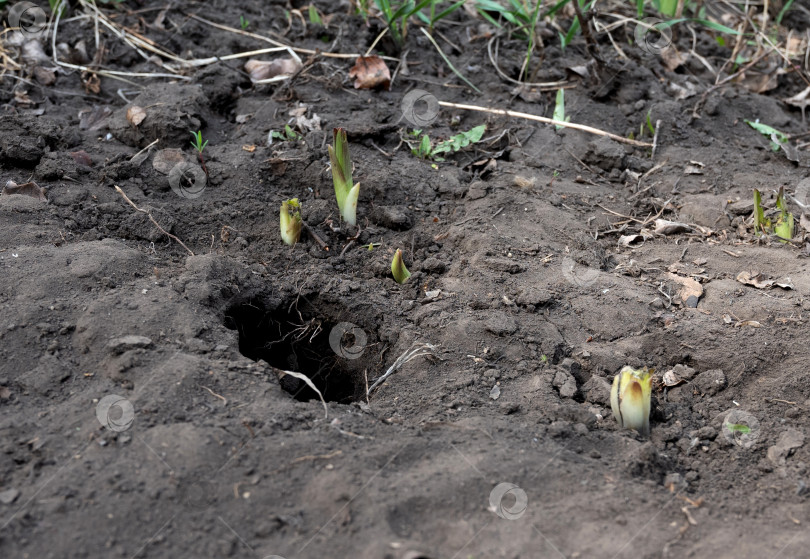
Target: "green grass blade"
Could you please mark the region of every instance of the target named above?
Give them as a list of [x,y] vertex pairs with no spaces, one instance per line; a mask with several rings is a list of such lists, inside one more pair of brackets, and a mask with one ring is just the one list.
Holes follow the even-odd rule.
[[[555,108],[553,114],[553,119],[556,121],[565,122],[565,111],[564,90],[563,88],[559,88],[556,97]],[[556,124],[555,127],[558,130],[564,127]]]
[[430,34],[422,27],[421,30],[433,45],[436,49],[445,62],[456,75],[477,93],[481,93],[481,91],[464,76],[459,72],[448,58],[444,53],[436,42]]
[[440,20],[449,15],[455,11],[464,4],[466,0],[459,0],[444,10],[434,16],[433,23]]
[[780,11],[776,19],[776,21],[777,25],[781,25],[781,22],[783,18],[787,12],[791,8],[793,3],[794,3],[794,0],[788,0]]

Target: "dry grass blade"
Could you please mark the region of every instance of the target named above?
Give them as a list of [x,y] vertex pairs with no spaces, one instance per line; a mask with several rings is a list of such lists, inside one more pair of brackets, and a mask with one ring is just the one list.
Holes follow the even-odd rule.
[[496,36],[489,40],[487,47],[488,55],[491,63],[501,78],[515,84],[528,87],[535,87],[541,90],[547,89],[552,90],[568,85],[568,82],[564,80],[555,82],[521,82],[510,77],[503,72],[497,63],[498,49],[497,43],[494,55],[492,49],[493,43],[499,38]]
[[325,418],[328,418],[328,407],[326,402],[321,392],[307,376],[301,373],[278,369],[274,369],[279,375],[279,379],[286,375],[288,375],[301,380],[305,382],[311,389],[317,393],[323,405],[325,413]]
[[[116,25],[99,10],[95,4],[84,0],[80,0],[80,4],[94,19],[98,23],[100,23],[106,27],[116,36],[132,48],[147,61],[150,57],[142,49],[148,50],[159,56],[175,61],[182,64],[187,64],[185,60],[173,54],[156,47],[152,41]],[[172,72],[178,72],[178,70],[167,65],[163,65]]]
[[175,79],[191,80],[192,78],[175,74],[163,73],[156,73],[128,72],[108,70],[104,70],[65,62],[58,59],[57,38],[61,14],[61,10],[56,10],[54,21],[53,32],[51,36],[53,57],[54,63],[60,66],[104,76],[122,81],[136,87],[141,87],[137,84],[122,77],[124,76],[133,77],[163,77]]
[[114,188],[124,199],[130,205],[137,211],[146,214],[150,221],[163,233],[178,243],[189,252],[192,257],[194,254],[179,238],[163,229],[153,217],[149,211],[140,208],[131,201],[119,186],[115,185]]
[[405,364],[416,357],[427,355],[436,355],[437,346],[427,343],[414,343],[411,347],[398,358],[391,367],[372,384],[367,390],[367,398],[372,391],[378,386],[385,381],[388,377]]
[[439,105],[452,108],[496,114],[535,121],[562,127],[575,129],[597,135],[608,137],[618,142],[641,147],[653,147],[654,143],[643,142],[626,138],[595,128],[589,126],[556,120],[526,113],[502,109],[496,109],[480,106],[439,101]]
[[[238,29],[210,21],[194,14],[187,13],[188,17],[215,28],[260,40],[274,45],[280,47],[284,47],[299,53],[310,55],[317,55],[332,58],[341,58],[354,59],[363,55],[359,53],[346,54],[342,53],[331,53],[302,48],[294,47],[258,34]],[[380,57],[386,60],[397,61],[399,59],[385,56]]]

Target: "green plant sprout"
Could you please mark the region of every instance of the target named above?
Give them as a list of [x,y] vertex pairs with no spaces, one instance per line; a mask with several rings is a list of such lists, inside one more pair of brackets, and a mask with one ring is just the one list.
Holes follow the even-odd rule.
[[784,5],[777,16],[776,21],[776,26],[781,25],[781,22],[786,13],[789,11],[793,4],[795,0],[788,0]]
[[[555,108],[553,114],[553,120],[561,122],[570,122],[570,116],[566,117],[565,112],[565,105],[564,88],[559,88],[556,95]],[[563,126],[559,125],[554,125],[557,130],[564,128]]]
[[779,211],[779,215],[774,223],[770,218],[766,217],[762,206],[761,195],[759,189],[754,189],[754,227],[756,232],[760,234],[767,234],[772,233],[776,235],[785,242],[791,240],[793,236],[795,223],[793,214],[788,211],[784,195],[784,187],[781,187],[777,193],[776,206]]
[[768,125],[756,121],[744,120],[747,124],[771,140],[770,146],[773,151],[779,151],[781,145],[790,141],[788,135]]
[[[574,37],[581,28],[579,18],[575,17],[567,33],[564,35],[560,32],[559,34],[562,50],[565,51],[566,47],[570,44]],[[570,0],[573,1],[579,1],[579,5],[583,8],[583,12],[589,10],[595,5],[596,0],[592,0],[587,5],[583,5],[584,0]]]
[[283,242],[288,245],[294,245],[299,241],[302,228],[302,220],[300,212],[301,205],[296,197],[282,202],[280,209],[280,229]]
[[271,144],[273,139],[277,139],[281,141],[296,141],[302,138],[303,136],[292,129],[289,124],[285,126],[283,131],[271,131],[270,136],[270,142]]
[[740,424],[726,423],[725,426],[731,431],[735,433],[748,434],[751,432],[751,428],[744,424]]
[[[463,148],[480,141],[486,129],[486,125],[479,125],[466,132],[462,132],[442,141],[436,143],[432,143],[428,135],[423,134],[419,143],[415,146],[409,142],[412,154],[422,159],[430,159],[441,162],[446,160],[440,154],[452,152],[457,152]],[[421,130],[416,130],[410,134],[417,137]]]
[[250,23],[250,22],[244,15],[240,15],[240,26],[243,31],[247,29],[249,27]]
[[393,258],[391,266],[392,275],[397,283],[402,284],[408,280],[411,274],[406,267],[403,261],[401,249],[397,249]]
[[648,111],[646,115],[644,120],[639,127],[639,132],[637,137],[634,132],[631,132],[628,137],[632,140],[633,139],[642,139],[645,134],[645,129],[649,132],[651,136],[655,136],[655,128],[652,123],[651,116],[651,111]]
[[353,185],[352,172],[352,166],[345,128],[333,128],[333,146],[327,146],[329,154],[335,193],[341,216],[349,225],[356,226],[356,213],[358,202],[360,183]]
[[407,36],[407,31],[408,19],[429,4],[431,0],[421,0],[418,4],[413,0],[407,0],[400,3],[392,2],[389,0],[375,0],[384,20],[388,27],[391,36],[398,48],[402,47]]
[[349,0],[355,7],[358,13],[363,19],[367,21],[369,16],[369,12],[371,0]]
[[437,6],[442,3],[442,0],[431,0],[429,4],[429,15],[421,11],[417,12],[416,16],[430,27],[428,28],[432,31],[436,23],[454,12],[463,5],[464,5],[466,0],[459,0],[455,2],[450,6],[442,10],[437,13]]
[[316,7],[311,3],[308,8],[308,15],[310,23],[314,24],[323,25],[322,19]]
[[195,139],[190,143],[198,153],[198,155],[202,168],[208,178],[209,175],[204,160],[203,155],[203,151],[208,144],[208,140],[203,141],[202,134],[199,130],[197,132],[191,131],[190,132]]
[[652,370],[645,367],[637,370],[626,365],[614,378],[611,391],[610,400],[613,414],[620,426],[625,429],[635,429],[642,436],[647,438],[650,434],[650,425],[649,421],[651,402]]
[[[501,23],[490,14],[495,14],[516,28],[512,34],[528,40],[531,30],[535,26],[540,14],[538,8],[543,0],[536,1],[534,9],[524,0],[511,0],[505,5],[493,0],[476,0],[475,7],[478,13],[491,24],[498,28],[502,28]],[[570,0],[564,0],[552,9],[545,12],[542,17],[550,16]]]

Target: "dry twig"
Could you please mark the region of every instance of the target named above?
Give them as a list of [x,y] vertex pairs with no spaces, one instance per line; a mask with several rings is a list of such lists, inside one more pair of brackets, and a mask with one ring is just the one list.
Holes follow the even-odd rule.
[[124,199],[130,205],[137,211],[146,214],[149,219],[159,230],[170,238],[174,240],[187,250],[191,256],[194,256],[193,251],[186,246],[179,238],[163,229],[147,210],[139,208],[130,200],[120,187],[115,184],[114,188]]

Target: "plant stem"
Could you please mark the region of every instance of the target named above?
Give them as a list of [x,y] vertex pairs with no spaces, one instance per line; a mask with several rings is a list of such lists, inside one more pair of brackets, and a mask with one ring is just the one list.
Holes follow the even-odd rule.
[[598,46],[591,32],[590,25],[590,21],[592,17],[592,12],[589,10],[587,17],[584,16],[580,5],[580,0],[573,0],[574,7],[581,29],[586,40],[587,48],[588,52],[600,67],[603,63],[598,51]]
[[209,174],[204,161],[202,151],[198,151],[198,154],[201,165],[206,175],[206,178],[209,179]]

